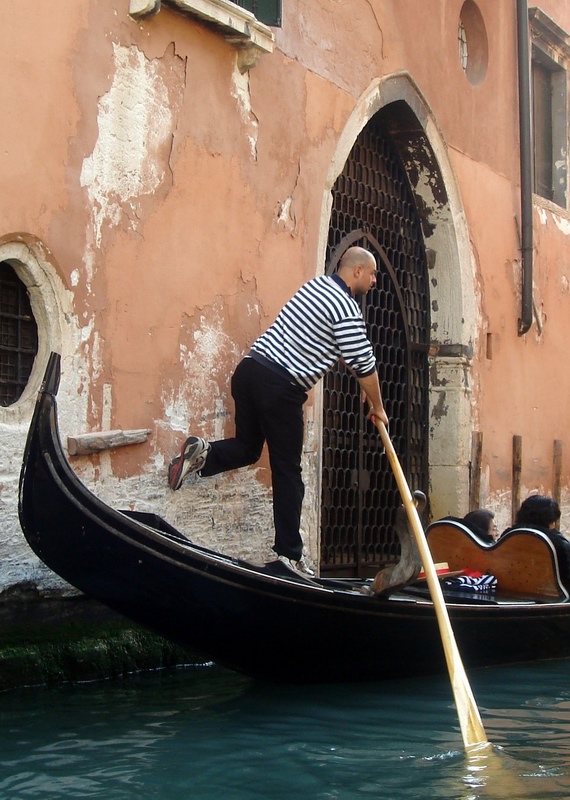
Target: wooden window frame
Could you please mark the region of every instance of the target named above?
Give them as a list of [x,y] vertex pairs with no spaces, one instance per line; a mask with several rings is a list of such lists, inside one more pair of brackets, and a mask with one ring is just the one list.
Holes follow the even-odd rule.
[[570,36],[539,8],[529,8],[532,50],[533,115],[546,114],[546,118],[533,118],[535,177],[534,193],[565,209],[568,207],[568,136],[569,126],[568,103],[568,65],[570,61]]

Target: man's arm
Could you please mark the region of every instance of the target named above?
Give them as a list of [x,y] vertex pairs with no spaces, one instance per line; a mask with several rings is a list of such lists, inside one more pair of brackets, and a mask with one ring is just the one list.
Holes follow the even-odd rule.
[[388,426],[388,418],[385,411],[382,399],[379,381],[377,371],[365,377],[357,377],[360,387],[365,395],[369,405],[368,419],[374,421],[374,417]]

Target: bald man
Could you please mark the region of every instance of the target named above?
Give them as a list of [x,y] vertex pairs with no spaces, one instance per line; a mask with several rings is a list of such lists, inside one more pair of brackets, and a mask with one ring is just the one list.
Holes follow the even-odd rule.
[[364,320],[354,295],[367,293],[376,283],[376,260],[369,251],[360,247],[351,247],[342,256],[336,274],[309,279],[285,305],[274,322],[254,343],[248,355],[238,364],[230,383],[235,405],[235,437],[213,442],[194,436],[187,438],[178,454],[169,465],[169,484],[172,490],[179,489],[185,477],[194,472],[206,477],[255,463],[260,457],[264,443],[267,441],[272,477],[275,542],[273,548],[282,562],[289,568],[306,576],[314,574],[303,555],[303,540],[299,529],[304,489],[301,473],[301,462],[304,434],[303,405],[311,388],[341,359],[355,375],[369,404],[368,418],[389,424],[383,403],[373,349],[367,337]]

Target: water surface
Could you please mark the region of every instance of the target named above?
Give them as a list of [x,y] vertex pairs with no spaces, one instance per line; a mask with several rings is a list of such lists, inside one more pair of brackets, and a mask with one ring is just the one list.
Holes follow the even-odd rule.
[[469,800],[529,797],[535,800],[570,798],[570,659],[534,665],[472,671],[469,677],[492,749],[480,759],[466,759],[447,677],[361,684],[302,687],[260,684],[212,665],[136,676],[127,679],[68,686],[19,689],[0,694],[0,800],[90,798],[113,800],[360,800],[427,800],[434,798]]

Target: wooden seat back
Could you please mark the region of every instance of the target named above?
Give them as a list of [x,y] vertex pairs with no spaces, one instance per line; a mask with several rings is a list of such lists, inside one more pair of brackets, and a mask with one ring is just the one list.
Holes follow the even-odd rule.
[[503,535],[497,542],[490,544],[486,543],[459,521],[440,520],[431,524],[426,531],[427,540],[434,562],[447,562],[451,571],[466,569],[492,575],[497,578],[497,591],[503,594],[522,596],[536,596],[552,599],[568,599],[569,595],[561,581],[557,553],[551,540],[542,532],[528,528],[515,529]]

